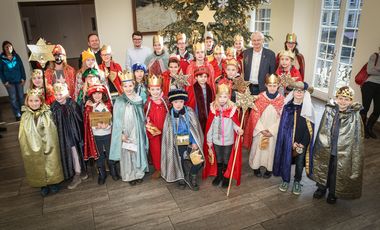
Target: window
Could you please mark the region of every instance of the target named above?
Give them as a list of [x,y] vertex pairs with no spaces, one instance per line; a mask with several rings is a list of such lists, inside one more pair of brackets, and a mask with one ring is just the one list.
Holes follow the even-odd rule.
[[[270,26],[271,10],[268,3],[262,5],[251,13],[251,18],[250,31],[259,31],[263,33],[265,35],[269,35],[270,30]],[[264,41],[264,47],[268,48],[268,43]]]

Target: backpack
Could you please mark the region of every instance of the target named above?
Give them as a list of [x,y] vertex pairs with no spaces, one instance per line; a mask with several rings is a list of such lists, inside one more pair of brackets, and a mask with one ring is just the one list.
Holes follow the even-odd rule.
[[[368,62],[360,69],[360,70],[356,76],[355,75],[355,80],[356,84],[360,85],[361,86],[365,83],[368,78],[367,68]],[[374,53],[376,54],[375,65],[376,67],[377,63],[379,57],[379,55],[378,53]]]

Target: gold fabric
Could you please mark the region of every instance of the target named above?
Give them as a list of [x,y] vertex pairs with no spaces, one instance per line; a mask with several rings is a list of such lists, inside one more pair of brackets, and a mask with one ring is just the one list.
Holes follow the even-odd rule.
[[23,158],[26,177],[31,187],[42,187],[47,185],[60,183],[64,179],[62,169],[57,129],[52,119],[52,115],[50,109],[47,105],[43,105],[39,111],[33,111],[27,107],[23,107],[24,112],[22,116],[19,128],[19,139],[22,157]]
[[[361,107],[361,104],[353,104],[351,112],[340,112],[339,114],[340,124],[337,149],[337,160],[336,183],[336,196],[340,198],[357,198],[361,196],[362,186],[362,178],[363,156],[364,151],[363,146],[363,126],[359,112]],[[331,136],[331,132],[333,124],[333,119],[336,114],[335,105],[327,104],[320,125],[319,131],[317,137],[313,154],[313,165],[314,181],[326,186],[327,180],[332,139]]]

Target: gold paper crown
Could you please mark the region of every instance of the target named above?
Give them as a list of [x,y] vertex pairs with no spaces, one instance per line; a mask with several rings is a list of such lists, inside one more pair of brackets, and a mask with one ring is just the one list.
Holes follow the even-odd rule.
[[228,85],[223,83],[222,84],[218,84],[217,87],[217,95],[224,93],[228,94],[229,96],[230,92],[230,89]]
[[96,59],[94,53],[89,49],[82,52],[82,62],[84,62],[88,59],[93,58],[91,59]]
[[220,54],[224,54],[224,49],[222,45],[216,45],[214,49],[214,53],[213,51],[214,55],[216,53]]
[[281,51],[279,56],[281,57],[282,56],[286,56],[294,60],[295,57],[293,52],[292,52],[288,50],[284,50],[282,51]]
[[68,95],[68,88],[66,83],[62,83],[58,82],[54,84],[53,87],[55,93],[62,93],[64,95]]
[[32,88],[34,89],[30,89],[27,94],[29,96],[34,96],[41,97],[43,94],[43,89],[41,88]]
[[184,40],[185,43],[186,41],[186,34],[182,33],[178,33],[176,36],[176,41],[178,42],[180,40]]
[[277,75],[273,74],[272,74],[266,78],[265,81],[266,84],[279,84],[280,79],[279,78]]
[[203,51],[205,51],[205,44],[203,43],[199,43],[199,42],[193,45],[193,52],[196,52],[200,50]]
[[109,45],[103,45],[101,49],[101,51],[106,51],[107,54],[111,54],[112,52],[111,46]]
[[43,77],[43,71],[40,69],[34,69],[31,74],[32,79],[33,78],[38,76]]
[[159,44],[163,45],[163,37],[160,35],[154,35],[153,38],[153,45],[156,43],[161,43]]
[[148,87],[157,87],[162,85],[162,78],[161,76],[157,76],[153,74],[151,75],[149,75],[148,80]]
[[288,33],[286,36],[286,42],[290,42],[295,43],[297,42],[297,37],[295,33]]
[[234,57],[236,56],[236,49],[233,47],[228,47],[226,50],[226,56],[231,55]]
[[226,62],[226,66],[231,65],[236,66],[234,67],[239,68],[239,64],[237,60],[233,58],[231,59],[227,59]]
[[134,75],[133,73],[126,70],[122,71],[123,72],[119,71],[118,74],[120,78],[121,81],[123,82],[134,81],[135,79]]
[[240,34],[238,34],[234,36],[234,42],[238,41],[242,41],[243,43],[244,39]]
[[339,88],[336,93],[336,97],[340,96],[349,98],[349,99],[353,100],[354,95],[354,91],[351,87],[347,86],[342,86],[344,87]]

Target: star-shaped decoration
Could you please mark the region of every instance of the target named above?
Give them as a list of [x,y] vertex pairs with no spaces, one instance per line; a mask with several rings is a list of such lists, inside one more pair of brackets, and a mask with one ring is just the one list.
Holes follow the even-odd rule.
[[216,12],[215,10],[210,10],[208,6],[206,5],[203,10],[197,12],[199,16],[197,20],[197,22],[201,22],[203,23],[206,28],[208,24],[211,23],[215,22],[214,16]]
[[174,76],[174,80],[173,84],[176,85],[177,88],[185,88],[183,87],[188,86],[190,85],[188,81],[189,75],[184,75],[181,70],[180,73]]
[[291,74],[282,74],[279,78],[279,85],[285,87],[286,87],[291,84],[295,82],[295,80],[289,75]]
[[236,90],[241,93],[245,92],[245,91],[247,88],[251,83],[248,81],[246,81],[243,79],[244,78],[240,76],[233,79],[233,84],[232,89]]
[[244,114],[248,108],[252,108],[255,106],[254,103],[254,102],[257,98],[257,96],[251,95],[250,92],[249,88],[246,88],[245,92],[243,93],[241,93],[237,92],[236,95],[237,95],[236,99],[236,103],[237,107],[243,108],[242,109]]
[[48,61],[52,61],[55,60],[55,59],[52,52],[55,46],[56,45],[47,45],[44,39],[40,38],[37,42],[36,45],[27,45],[27,46],[31,52],[31,54],[29,60],[30,61],[36,61],[40,63],[43,69],[45,66],[45,65]]

